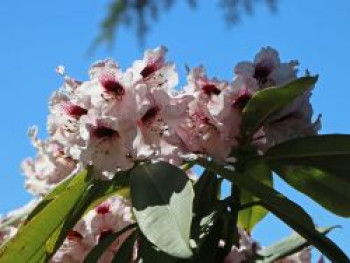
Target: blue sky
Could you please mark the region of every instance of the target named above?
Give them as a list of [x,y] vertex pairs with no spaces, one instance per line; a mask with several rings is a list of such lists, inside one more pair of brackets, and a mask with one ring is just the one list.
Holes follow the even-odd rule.
[[[165,44],[169,49],[169,58],[176,62],[180,73],[184,74],[184,65],[195,66],[202,63],[207,67],[209,75],[221,78],[232,79],[232,67],[240,60],[252,59],[260,48],[267,45],[277,48],[283,60],[299,59],[302,71],[308,68],[311,72],[320,74],[320,78],[312,99],[316,113],[322,113],[323,119],[322,133],[350,133],[348,102],[350,91],[348,86],[350,51],[350,2],[346,0],[331,1],[301,0],[288,1],[284,0],[278,1],[278,12],[272,15],[266,6],[261,4],[257,5],[253,16],[243,15],[240,23],[228,31],[216,1],[201,1],[196,12],[190,10],[184,0],[180,0],[171,11],[161,15],[159,22],[154,25],[146,38],[145,48],[151,48]],[[31,198],[22,187],[24,179],[20,171],[20,163],[24,158],[35,154],[26,135],[27,127],[37,123],[44,137],[49,94],[60,86],[61,80],[54,72],[55,66],[63,64],[70,75],[85,79],[87,70],[91,62],[97,59],[108,57],[116,58],[124,68],[134,60],[141,57],[143,52],[136,39],[134,32],[124,28],[120,29],[117,35],[117,41],[112,50],[102,46],[91,56],[86,56],[87,51],[98,32],[98,26],[105,14],[108,1],[85,1],[51,0],[24,1],[14,0],[0,2],[0,78],[2,97],[0,108],[2,119],[0,134],[0,144],[3,149],[0,153],[0,214],[24,204]],[[330,235],[350,257],[350,221],[331,215],[309,199],[294,191],[278,179],[276,185],[293,200],[302,204],[314,218],[316,223],[321,226],[340,224],[344,229],[334,231]],[[270,243],[290,233],[289,229],[270,214],[255,230],[254,236],[265,245]]]

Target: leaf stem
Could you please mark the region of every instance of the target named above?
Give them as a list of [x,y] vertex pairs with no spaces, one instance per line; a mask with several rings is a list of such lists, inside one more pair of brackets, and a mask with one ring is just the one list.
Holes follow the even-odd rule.
[[239,241],[238,222],[238,218],[239,212],[241,205],[241,192],[240,187],[236,184],[232,182],[231,185],[231,201],[229,207],[230,205],[230,218],[228,228],[228,234],[226,242],[224,249],[225,250],[225,254],[228,254],[231,250],[233,245],[239,248]]
[[238,218],[239,212],[241,205],[241,192],[240,188],[237,184],[233,183],[232,182],[231,194],[233,197],[233,202],[231,206],[232,221],[232,225],[235,229],[234,230],[233,239],[233,243],[238,249],[239,247],[239,241],[238,222]]
[[190,161],[186,163],[180,168],[184,171],[187,171],[191,169],[195,164],[195,162],[191,161]]
[[250,208],[254,206],[261,206],[264,204],[260,201],[255,201],[253,202],[247,203],[243,205],[241,205],[239,209],[242,210]]

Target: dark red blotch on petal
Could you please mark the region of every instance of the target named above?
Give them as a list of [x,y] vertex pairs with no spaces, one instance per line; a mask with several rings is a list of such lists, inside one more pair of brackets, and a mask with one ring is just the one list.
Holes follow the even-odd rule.
[[80,233],[74,230],[69,230],[67,234],[67,239],[70,240],[82,239],[83,237]]
[[112,78],[107,78],[107,77],[101,79],[101,83],[103,87],[106,92],[112,94],[116,96],[121,96],[125,94],[125,90],[122,84],[117,81],[116,80]]
[[99,205],[96,209],[96,212],[99,214],[106,214],[110,212],[110,205],[108,204],[103,204]]
[[210,96],[211,95],[219,95],[221,92],[222,91],[215,86],[217,85],[211,84],[204,84],[203,86],[202,84],[202,89],[204,93]]
[[150,64],[146,66],[140,73],[143,78],[147,78],[148,77],[153,73],[158,70],[158,68],[156,64]]
[[119,134],[116,130],[106,127],[102,126],[98,126],[93,132],[93,135],[97,137],[98,138],[111,138],[117,136],[119,136]]
[[152,122],[155,118],[160,110],[160,109],[156,106],[151,108],[142,116],[141,121],[144,125],[145,124]]
[[255,69],[253,77],[261,84],[266,84],[268,80],[268,76],[270,75],[271,71],[272,71],[270,67],[261,63],[262,64],[257,64],[255,67]]
[[240,110],[243,110],[244,108],[252,97],[252,95],[248,93],[245,93],[241,95],[236,99],[235,99],[233,103],[233,107],[234,107]]
[[69,104],[65,104],[62,106],[65,113],[68,115],[78,119],[79,118],[82,116],[87,114],[88,112],[87,110],[77,105],[68,103]]

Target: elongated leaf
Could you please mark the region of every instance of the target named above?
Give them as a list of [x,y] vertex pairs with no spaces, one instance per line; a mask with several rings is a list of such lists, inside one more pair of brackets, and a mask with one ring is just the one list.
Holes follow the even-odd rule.
[[299,191],[307,195],[315,201],[327,209],[336,214],[345,217],[350,217],[350,191],[346,190],[350,188],[350,136],[346,135],[321,135],[295,139],[276,146],[268,150],[264,157],[274,171],[283,178],[286,182]]
[[187,258],[191,256],[192,252],[189,245],[190,229],[192,218],[192,208],[194,195],[192,185],[187,176],[182,170],[170,164],[163,162],[159,162],[154,164],[148,163],[139,165],[131,171],[130,186],[132,203],[134,207],[133,210],[137,221],[142,232],[147,238],[151,242],[164,252],[179,258]]
[[318,135],[290,140],[284,143],[275,146],[268,150],[264,158],[271,164],[309,166],[320,169],[350,182],[350,135]]
[[139,263],[191,263],[193,262],[187,262],[187,260],[183,259],[184,260],[180,260],[174,257],[168,255],[158,249],[154,247],[154,245],[147,240],[146,237],[141,234],[138,240],[139,242],[139,251],[140,259]]
[[91,175],[87,171],[83,171],[75,176],[74,177],[67,187],[66,190],[53,200],[30,220],[30,221],[21,228],[16,236],[2,247],[0,251],[0,262],[9,263],[30,262],[33,257],[42,258],[36,254],[39,250],[42,254],[43,252],[42,248],[45,247],[45,243],[54,232],[57,227],[60,226],[67,216],[72,210],[90,184]]
[[302,208],[273,189],[261,183],[252,177],[244,176],[238,173],[224,168],[206,160],[199,160],[198,163],[203,166],[214,171],[227,179],[236,183],[241,187],[262,200],[264,206],[279,218],[307,240],[318,249],[333,262],[346,263],[350,262],[349,258],[344,253],[338,246],[329,239],[318,232],[315,228],[311,218]]
[[99,242],[89,253],[86,257],[84,261],[84,263],[91,263],[98,262],[99,257],[100,258],[107,248],[109,248],[115,240],[123,234],[137,226],[134,224],[132,224],[128,226],[117,232],[112,233],[103,238]]
[[197,181],[194,186],[194,191],[195,193],[193,209],[195,213],[202,214],[207,214],[214,210],[212,209],[217,206],[218,202],[218,191],[220,183],[215,173],[209,170],[205,170]]
[[346,180],[342,180],[341,178],[311,167],[304,167],[287,166],[287,167],[275,168],[276,173],[290,185],[299,191],[305,194],[328,210],[339,216],[350,217],[350,195],[349,191],[350,187],[350,182]]
[[53,200],[58,196],[64,191],[65,191],[72,180],[74,176],[70,176],[72,177],[68,178],[59,184],[49,193],[44,197],[41,201],[33,210],[28,216],[25,221],[25,225],[27,223],[37,214],[44,208]]
[[270,117],[289,104],[297,97],[303,94],[308,90],[313,87],[316,82],[318,77],[310,77],[306,76],[308,77],[303,77],[289,83],[281,87],[274,87],[265,89],[260,91],[255,94],[245,107],[243,111],[242,120],[242,131],[245,136],[251,137],[256,130]]
[[217,220],[213,222],[213,224],[208,231],[210,233],[204,233],[205,235],[203,239],[205,239],[200,242],[200,246],[199,251],[195,258],[195,262],[207,263],[218,262],[217,258],[220,250],[219,245],[218,245],[221,238],[222,237],[223,223],[221,219],[217,219]]
[[131,262],[131,260],[133,256],[134,245],[137,237],[137,233],[135,230],[122,244],[118,250],[114,258],[113,259],[112,263],[126,263]]
[[[293,254],[302,250],[310,245],[306,239],[295,233],[292,234],[292,235],[268,247],[263,248],[263,249],[258,252],[259,254],[260,255],[264,257],[262,260],[257,260],[257,263],[271,263],[281,258],[289,256]],[[325,234],[326,234],[336,227],[329,227],[327,228],[322,228],[318,229],[320,233]]]
[[[238,221],[239,225],[246,230],[251,231],[255,225],[263,219],[267,215],[268,211],[264,207],[255,205],[246,209],[239,211]],[[261,162],[255,164],[251,164],[245,172],[243,176],[245,175],[250,176],[254,178],[263,184],[272,187],[273,185],[272,177],[272,173],[269,167],[263,163]],[[241,190],[241,205],[247,205],[247,204],[259,201],[260,199],[256,197],[249,192],[245,190]]]

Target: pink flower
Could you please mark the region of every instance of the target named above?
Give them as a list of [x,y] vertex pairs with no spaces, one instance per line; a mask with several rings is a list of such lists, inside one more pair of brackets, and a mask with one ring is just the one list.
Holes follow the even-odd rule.
[[[88,254],[98,243],[101,240],[111,233],[119,231],[133,222],[131,212],[130,204],[124,199],[120,197],[111,197],[84,216],[73,229],[69,231],[63,244],[56,253],[51,261],[52,262],[84,262],[85,258]],[[99,262],[111,262],[114,255],[131,232],[129,231],[117,238],[105,252],[100,259]]]
[[225,257],[224,263],[241,263],[246,262],[250,258],[255,255],[260,248],[259,244],[251,238],[251,237],[247,232],[240,228],[238,228],[239,233],[240,237],[239,244],[239,248],[233,246],[230,253]]
[[107,75],[111,75],[116,76],[122,73],[119,66],[117,62],[116,62],[112,59],[106,59],[104,60],[100,60],[96,62],[90,67],[89,74],[90,79],[97,79],[107,74]]
[[37,149],[37,154],[36,159],[28,158],[22,162],[22,171],[26,177],[25,186],[33,195],[45,195],[58,183],[73,173],[77,166],[77,162],[65,154],[63,146],[56,141],[48,139],[49,140],[43,141],[37,139],[37,129],[33,128],[30,132],[33,144]]
[[225,160],[233,147],[237,146],[237,139],[239,131],[239,126],[241,118],[240,113],[232,106],[230,88],[226,82],[222,82],[216,79],[208,79],[203,68],[199,67],[190,71],[188,78],[188,84],[185,88],[186,93],[194,97],[189,103],[187,116],[174,128],[176,132],[180,137],[190,152],[200,154],[206,154],[218,160]]
[[133,144],[136,158],[141,159],[164,160],[174,164],[181,164],[181,159],[180,157],[183,152],[183,143],[174,131],[173,127],[177,125],[186,115],[187,109],[188,97],[168,93],[167,91],[162,88],[153,88],[149,89],[146,85],[138,85],[136,88],[137,103],[138,107],[137,110],[138,114],[137,121],[137,135]]
[[[243,109],[250,97],[254,95],[259,89],[269,88],[278,88],[297,78],[296,69],[298,62],[294,61],[286,63],[281,62],[277,51],[269,47],[261,50],[256,56],[253,63],[249,62],[241,62],[235,68],[236,77],[233,84],[239,91],[242,95],[233,103]],[[295,99],[292,103],[288,105],[269,119],[267,123],[260,129],[254,137],[253,144],[257,145],[263,151],[272,146],[294,138],[312,135],[316,134],[321,127],[320,116],[314,121],[312,120],[313,110],[310,101],[312,86],[309,91]]]
[[101,116],[93,111],[82,118],[82,123],[80,129],[80,133],[86,144],[81,149],[81,161],[85,164],[92,164],[97,172],[103,174],[108,177],[113,176],[115,172],[129,169],[133,166],[132,149],[132,139],[134,136],[134,131],[130,129],[119,120],[113,117],[107,117]]
[[65,262],[75,262],[79,263],[84,261],[85,258],[88,254],[95,244],[94,237],[87,229],[84,220],[78,222],[77,226],[73,229],[68,231],[67,236],[63,243],[53,257],[50,262],[54,263]]
[[296,71],[295,67],[298,65],[298,61],[291,61],[287,63],[281,63],[278,52],[270,47],[262,49],[256,56],[253,63],[245,61],[237,64],[234,70],[235,74],[242,76],[248,81],[254,80],[258,85],[260,89],[265,88],[272,86],[277,86],[285,84],[295,79],[296,77]]
[[175,64],[165,61],[165,56],[167,49],[162,46],[155,49],[145,51],[143,60],[139,60],[134,62],[133,66],[127,71],[132,73],[135,80],[137,84],[143,83],[150,87],[161,87],[168,90],[172,88],[178,84],[178,75],[175,69]]
[[74,97],[72,98],[66,93],[57,92],[52,95],[50,106],[50,114],[48,118],[48,131],[54,140],[59,141],[64,147],[65,152],[74,159],[79,160],[80,152],[77,146],[82,145],[83,141],[81,137],[79,132],[80,122],[81,117],[87,114],[88,110],[83,106],[74,101]]

